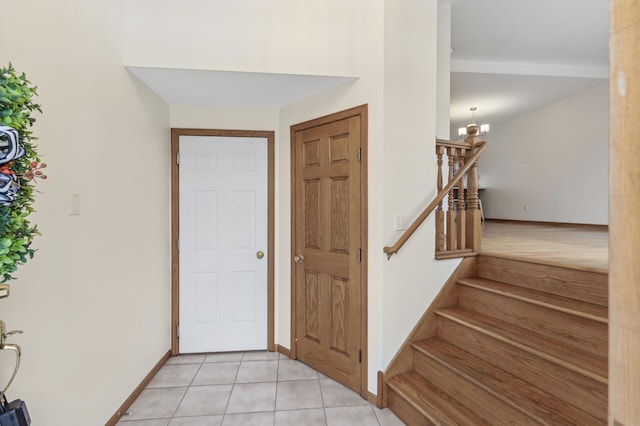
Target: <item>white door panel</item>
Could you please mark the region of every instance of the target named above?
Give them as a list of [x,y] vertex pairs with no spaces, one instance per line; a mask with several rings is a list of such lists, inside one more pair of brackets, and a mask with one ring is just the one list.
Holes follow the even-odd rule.
[[[267,349],[267,224],[268,216],[267,181],[267,138],[204,136],[182,136],[179,141],[180,159],[180,324],[179,348],[182,353]],[[258,259],[257,251],[265,252],[265,257]]]

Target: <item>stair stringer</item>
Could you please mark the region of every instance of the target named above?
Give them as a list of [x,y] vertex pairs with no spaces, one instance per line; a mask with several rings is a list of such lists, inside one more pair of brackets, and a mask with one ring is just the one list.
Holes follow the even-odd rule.
[[465,257],[444,284],[432,302],[403,343],[379,379],[383,382],[382,391],[382,398],[377,398],[381,403],[381,408],[386,406],[387,385],[385,381],[393,377],[407,372],[413,370],[413,352],[412,343],[416,341],[425,339],[436,335],[436,318],[435,311],[447,307],[456,306],[458,298],[458,280],[470,277],[477,275],[477,257]]

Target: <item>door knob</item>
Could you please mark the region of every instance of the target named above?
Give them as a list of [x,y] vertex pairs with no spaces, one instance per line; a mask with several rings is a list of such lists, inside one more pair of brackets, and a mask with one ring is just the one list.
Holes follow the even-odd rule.
[[256,257],[259,259],[262,259],[264,257],[264,253],[263,251],[259,251],[256,253]]
[[304,256],[302,255],[297,255],[294,257],[294,261],[297,263],[300,263],[304,261]]

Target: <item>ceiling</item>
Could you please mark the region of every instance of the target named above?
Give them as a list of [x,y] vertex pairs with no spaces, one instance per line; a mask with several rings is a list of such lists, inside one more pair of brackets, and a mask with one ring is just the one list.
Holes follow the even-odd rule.
[[279,108],[306,98],[333,87],[353,80],[353,77],[322,76],[218,71],[141,67],[127,67],[127,69],[142,81],[170,105],[260,108]]
[[[608,75],[608,32],[609,0],[438,0],[451,5],[452,21],[451,89],[450,119],[453,138],[457,137],[457,128],[465,126],[471,119],[470,107],[477,107],[476,122],[495,125],[563,98],[606,82]],[[279,108],[354,79],[350,77],[275,74],[138,67],[126,67],[168,103],[174,105],[188,105],[263,108]]]
[[450,119],[453,138],[458,134],[453,132],[471,121],[470,107],[477,107],[476,122],[495,125],[550,103],[606,82],[608,77],[609,0],[450,0],[452,11],[451,97]]

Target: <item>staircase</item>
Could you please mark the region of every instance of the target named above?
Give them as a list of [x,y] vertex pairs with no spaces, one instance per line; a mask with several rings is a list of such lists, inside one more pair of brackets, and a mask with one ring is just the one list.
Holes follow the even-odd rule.
[[468,262],[474,262],[470,272],[456,278],[447,295],[438,298],[447,302],[424,317],[425,324],[416,326],[412,339],[405,346],[407,355],[394,368],[393,363],[384,375],[386,405],[408,425],[605,425],[607,420],[608,324],[608,288],[606,272],[549,265],[481,254]]

